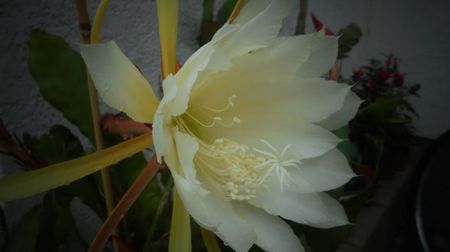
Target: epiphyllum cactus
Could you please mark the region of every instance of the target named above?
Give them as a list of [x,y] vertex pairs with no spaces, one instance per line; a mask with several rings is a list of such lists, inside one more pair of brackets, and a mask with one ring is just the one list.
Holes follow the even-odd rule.
[[[247,251],[254,243],[268,251],[303,251],[298,239],[282,218],[317,227],[327,228],[348,223],[344,210],[339,203],[323,192],[343,185],[354,175],[345,158],[336,148],[339,139],[330,131],[346,124],[355,114],[360,102],[348,86],[321,78],[331,67],[337,57],[337,39],[321,32],[297,36],[277,37],[282,22],[292,7],[292,0],[275,0],[269,1],[251,0],[245,2],[238,16],[221,28],[212,39],[189,58],[178,72],[174,74],[175,58],[176,19],[172,14],[178,7],[176,1],[158,1],[163,69],[163,99],[159,102],[155,97],[149,84],[138,70],[113,42],[82,46],[82,54],[99,94],[107,104],[127,114],[136,121],[153,124],[153,138],[158,160],[166,162],[173,176],[178,194],[174,198],[174,212],[179,211],[179,197],[191,216],[204,228],[212,231],[236,251]],[[134,141],[140,146],[130,150],[131,140],[123,144],[124,152],[119,148],[94,154],[103,158],[94,166],[93,157],[68,162],[72,170],[83,164],[93,167],[92,171],[148,146],[150,142],[142,136]],[[3,190],[19,179],[13,179],[0,185]],[[41,182],[37,182],[40,190],[45,189]],[[22,196],[31,192],[21,192]]]
[[290,0],[271,1],[248,1],[234,21],[223,26],[210,41],[189,58],[176,74],[169,74],[163,81],[164,96],[154,114],[156,100],[149,85],[134,66],[113,42],[82,47],[82,54],[102,99],[111,106],[126,113],[132,118],[140,122],[153,123],[153,137],[158,160],[166,162],[175,180],[176,187],[186,209],[201,226],[212,231],[237,251],[246,251],[255,243],[266,250],[275,251],[290,251],[301,250],[301,245],[288,225],[277,216],[311,226],[328,228],[348,223],[344,210],[336,201],[323,192],[343,185],[354,175],[343,156],[335,147],[340,140],[329,131],[344,125],[354,116],[360,100],[350,91],[349,86],[319,78],[328,71],[336,59],[337,51],[337,41],[335,37],[325,36],[322,32],[292,37],[277,37],[282,21],[292,7]]

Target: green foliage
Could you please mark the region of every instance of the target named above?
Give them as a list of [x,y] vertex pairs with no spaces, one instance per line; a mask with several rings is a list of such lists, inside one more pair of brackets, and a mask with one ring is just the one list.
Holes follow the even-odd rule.
[[[38,137],[33,137],[28,134],[24,134],[23,139],[25,145],[31,152],[33,156],[45,161],[50,165],[83,156],[84,152],[80,142],[70,131],[70,130],[60,125],[53,125],[48,133]],[[95,211],[99,217],[103,217],[105,214],[105,207],[103,203],[104,200],[99,191],[95,180],[93,176],[88,176],[63,187],[66,194],[70,194],[74,197],[78,197]]]
[[43,31],[36,30],[32,32],[29,43],[30,49],[30,55],[28,61],[29,70],[39,86],[41,93],[48,102],[57,109],[62,112],[67,119],[78,126],[81,132],[93,141],[94,137],[92,126],[92,120],[89,99],[87,84],[87,77],[84,63],[80,55],[76,52],[60,37]]
[[79,141],[68,129],[63,126],[59,125],[55,125],[50,128],[50,132],[40,137],[33,137],[26,133],[23,136],[23,140],[25,145],[31,152],[34,156],[46,161],[50,164],[54,164],[81,156],[83,153],[83,149]]
[[214,0],[203,0],[203,11],[202,20],[210,20],[212,21],[214,17]]
[[[104,200],[99,191],[95,180],[91,175],[63,187],[47,192],[42,203],[40,203],[29,211],[14,228],[7,251],[70,251],[69,249],[78,247],[82,250],[87,248],[86,242],[82,240],[76,227],[70,209],[70,203],[76,197],[91,208],[100,217],[104,217],[106,212],[104,204]],[[68,129],[60,125],[56,125],[50,128],[50,132],[39,137],[33,137],[28,134],[24,134],[23,140],[25,145],[30,151],[33,156],[45,161],[49,164],[54,164],[81,156],[84,152],[80,142]]]
[[340,30],[338,34],[340,35],[338,41],[338,55],[337,59],[341,59],[349,57],[348,56],[348,54],[351,50],[359,41],[362,36],[362,32],[360,27],[355,24],[351,24],[346,27]]
[[382,122],[388,118],[394,113],[396,109],[400,104],[402,100],[402,97],[396,96],[389,97],[384,97],[380,98],[373,102],[368,104],[368,105],[360,110],[357,115],[358,119],[362,119],[370,121],[375,121]]
[[81,237],[76,226],[70,210],[70,203],[73,197],[58,190],[52,190],[45,196],[43,201],[31,209],[20,221],[16,226],[10,238],[9,243],[6,249],[7,252],[31,252],[46,251],[50,252],[57,251],[72,251],[87,250],[87,243]]
[[6,248],[6,252],[33,252],[35,247],[37,236],[39,234],[41,222],[39,217],[42,210],[42,206],[43,205],[39,204],[26,213],[15,227],[12,232],[9,238],[9,242]]
[[198,41],[201,46],[209,42],[219,28],[224,24],[225,24],[232,12],[237,1],[238,0],[226,0],[221,7],[218,12],[214,19],[214,0],[203,0],[203,16],[201,26],[200,33],[198,37]]
[[225,24],[232,12],[237,1],[238,0],[227,0],[222,6],[219,10],[217,14],[216,21],[219,25],[221,25]]
[[[132,244],[141,250],[144,245],[148,231],[151,225],[152,216],[155,213],[160,201],[163,192],[160,187],[158,179],[153,179],[147,186],[127,213],[123,221],[122,230],[126,242]],[[110,172],[115,191],[119,197],[125,193],[147,163],[146,159],[142,153],[138,153],[131,157],[123,160],[110,167]],[[109,145],[113,145],[121,141],[120,137],[116,135],[107,135],[105,138],[105,142]]]
[[348,125],[346,125],[340,128],[332,132],[336,135],[343,140],[337,145],[337,149],[341,151],[346,157],[348,161],[349,161],[353,160],[357,153],[357,150],[353,143],[350,141],[349,136],[349,129]]

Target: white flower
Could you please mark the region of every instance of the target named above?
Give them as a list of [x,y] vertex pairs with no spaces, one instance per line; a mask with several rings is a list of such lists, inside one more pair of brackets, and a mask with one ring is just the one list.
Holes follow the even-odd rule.
[[254,243],[267,251],[303,251],[302,246],[292,230],[280,217],[310,226],[327,228],[348,223],[343,207],[324,192],[341,186],[354,176],[345,158],[336,148],[339,139],[329,131],[346,124],[354,115],[360,102],[347,85],[339,84],[321,78],[335,62],[337,53],[337,38],[325,36],[322,32],[299,36],[277,37],[283,19],[291,9],[291,0],[258,1],[254,0],[247,3],[232,24],[227,24],[218,31],[211,41],[192,55],[175,75],[169,75],[163,82],[164,95],[155,114],[146,108],[155,107],[156,100],[147,82],[113,42],[83,47],[82,53],[99,93],[110,106],[125,112],[134,119],[143,122],[153,122],[153,134],[155,149],[159,159],[164,159],[171,171],[183,204],[198,224],[212,231],[236,251],[247,251]]

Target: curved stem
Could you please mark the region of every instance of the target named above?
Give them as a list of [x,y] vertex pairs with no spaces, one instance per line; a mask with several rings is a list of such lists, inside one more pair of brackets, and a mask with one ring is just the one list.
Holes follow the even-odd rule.
[[94,240],[91,244],[88,252],[101,252],[106,243],[108,239],[111,235],[120,221],[148,184],[160,168],[162,166],[157,162],[156,155],[153,155],[152,159],[149,162],[144,168],[125,194],[116,206],[103,224],[101,228],[97,234]]
[[5,177],[0,179],[0,202],[4,202],[29,196],[61,186],[72,182],[83,177],[98,171],[108,166],[150,147],[153,143],[151,133],[148,133],[143,135],[121,143],[116,145],[79,158],[42,168]]
[[202,227],[200,227],[201,233],[203,240],[208,252],[219,252],[221,251],[218,244],[214,234],[210,231],[205,229]]
[[232,12],[229,17],[227,22],[231,24],[238,15],[240,11],[244,5],[245,0],[238,0],[234,7],[233,11]]

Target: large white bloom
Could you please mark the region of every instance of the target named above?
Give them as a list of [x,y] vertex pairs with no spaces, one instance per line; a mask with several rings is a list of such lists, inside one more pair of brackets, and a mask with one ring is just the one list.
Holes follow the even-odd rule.
[[108,104],[126,113],[134,119],[143,122],[153,122],[153,135],[158,159],[164,158],[174,177],[176,186],[186,208],[194,219],[202,226],[214,232],[227,244],[237,251],[246,251],[255,243],[267,251],[303,251],[302,246],[290,228],[280,217],[312,226],[325,228],[348,224],[346,215],[340,204],[323,192],[341,186],[354,176],[345,158],[336,148],[339,139],[329,131],[345,125],[354,115],[360,102],[347,86],[320,78],[331,68],[337,56],[337,38],[325,36],[322,32],[299,36],[277,37],[283,19],[291,9],[292,0],[278,0],[270,1],[254,0],[248,2],[232,24],[227,24],[218,31],[211,41],[190,57],[176,74],[168,76],[163,83],[164,96],[155,114],[149,113],[146,107],[154,106],[156,101],[147,82],[113,42],[83,47],[82,53],[99,93]]

